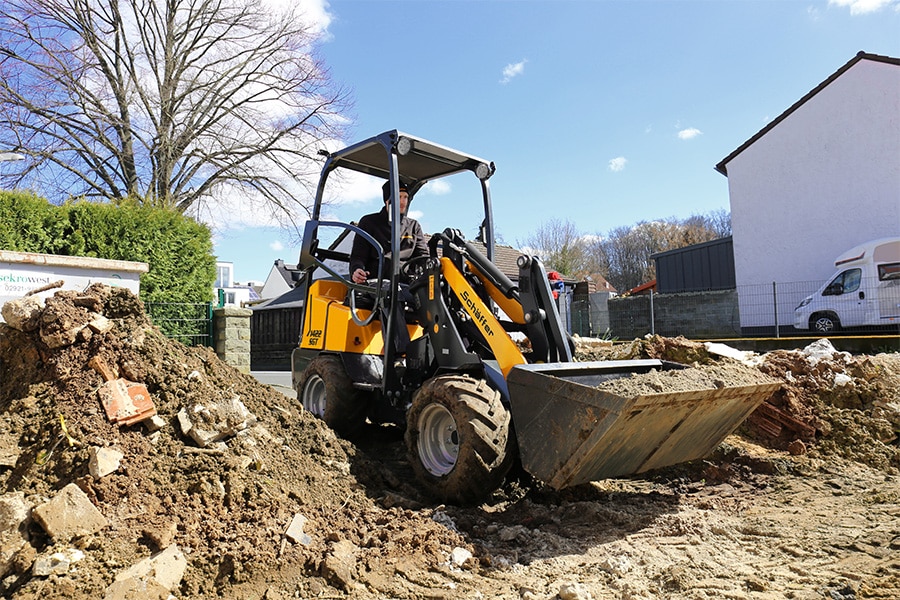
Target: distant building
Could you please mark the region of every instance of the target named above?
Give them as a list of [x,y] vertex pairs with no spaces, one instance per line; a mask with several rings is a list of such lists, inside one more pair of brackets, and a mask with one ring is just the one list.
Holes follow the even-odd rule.
[[264,283],[260,292],[260,296],[266,300],[279,297],[292,289],[295,283],[292,277],[292,271],[297,269],[296,265],[291,265],[287,264],[282,260],[278,258],[274,263]]
[[[665,293],[673,293],[735,289],[733,245],[732,237],[729,236],[651,255],[651,259],[654,260],[658,286],[654,288],[654,292]],[[636,293],[632,289],[629,293]]]
[[649,281],[634,287],[628,290],[624,293],[624,296],[649,295],[657,292],[657,279],[653,279]]
[[239,285],[234,282],[234,267],[232,262],[216,262],[216,269],[217,278],[214,284],[214,301],[220,306],[232,306],[241,307],[249,303],[260,299],[259,295],[255,289],[249,285]]
[[617,293],[617,289],[607,281],[604,276],[599,273],[593,273],[584,277],[581,281],[576,284],[576,292],[581,290],[583,294],[587,294],[608,292],[614,295]]

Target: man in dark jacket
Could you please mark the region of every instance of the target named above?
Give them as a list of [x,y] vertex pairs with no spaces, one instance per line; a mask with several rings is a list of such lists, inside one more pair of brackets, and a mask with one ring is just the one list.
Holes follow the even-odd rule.
[[[400,258],[401,264],[415,257],[428,255],[428,248],[421,227],[417,221],[406,216],[409,200],[408,189],[405,184],[401,183],[398,191],[401,216],[400,229]],[[390,201],[390,181],[383,185],[383,196],[385,205],[380,212],[364,215],[359,222],[359,227],[368,233],[379,242],[384,253],[384,270],[389,268],[391,256],[391,222],[389,217]],[[350,271],[352,280],[356,283],[365,283],[368,277],[377,277],[378,257],[375,247],[360,236],[355,236],[350,256]],[[383,276],[389,275],[386,271]]]

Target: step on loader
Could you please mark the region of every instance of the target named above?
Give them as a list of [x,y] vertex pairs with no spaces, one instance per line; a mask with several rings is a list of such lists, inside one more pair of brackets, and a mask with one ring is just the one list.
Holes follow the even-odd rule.
[[[604,478],[629,475],[706,456],[778,387],[778,383],[667,392],[625,397],[596,388],[603,382],[636,374],[687,367],[660,360],[573,362],[573,343],[563,327],[544,266],[537,256],[519,255],[515,282],[494,263],[494,227],[488,181],[496,169],[491,162],[394,130],[388,131],[335,152],[327,152],[310,218],[306,224],[295,278],[303,306],[299,344],[292,354],[292,379],[301,404],[344,437],[364,435],[366,422],[404,425],[409,462],[425,492],[442,501],[468,505],[483,500],[502,483],[517,455],[528,474],[556,489]],[[429,237],[429,253],[402,264],[399,260],[400,219],[393,219],[390,247],[386,249],[356,224],[322,220],[322,200],[329,177],[344,169],[389,183],[395,193],[403,182],[411,198],[429,182],[452,175],[474,175],[481,192],[477,239],[468,241],[459,228],[447,228]],[[359,235],[376,249],[382,267],[364,284],[353,282],[349,274],[351,239]],[[390,194],[390,214],[400,214],[397,193]]]

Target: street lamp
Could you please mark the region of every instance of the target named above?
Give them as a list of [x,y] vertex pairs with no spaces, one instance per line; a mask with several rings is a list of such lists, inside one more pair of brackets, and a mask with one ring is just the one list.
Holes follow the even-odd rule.
[[0,162],[9,161],[15,161],[24,160],[25,156],[21,154],[10,152],[0,152]]

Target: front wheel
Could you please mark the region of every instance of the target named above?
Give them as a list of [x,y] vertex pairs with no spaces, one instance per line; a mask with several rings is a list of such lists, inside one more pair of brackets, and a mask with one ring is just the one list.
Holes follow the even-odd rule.
[[480,501],[501,485],[515,457],[515,447],[511,432],[509,411],[502,405],[500,394],[484,381],[463,375],[445,375],[428,380],[416,394],[407,415],[406,445],[409,461],[419,481],[423,483],[428,493],[441,500],[461,504],[471,504]]
[[827,313],[818,313],[811,316],[810,321],[810,328],[820,333],[824,333],[826,334],[838,331],[840,330],[840,322],[837,316]]
[[351,437],[362,429],[365,423],[367,408],[364,394],[353,386],[339,357],[331,355],[319,355],[311,361],[302,373],[298,389],[298,398],[304,408],[323,421],[342,437]]

